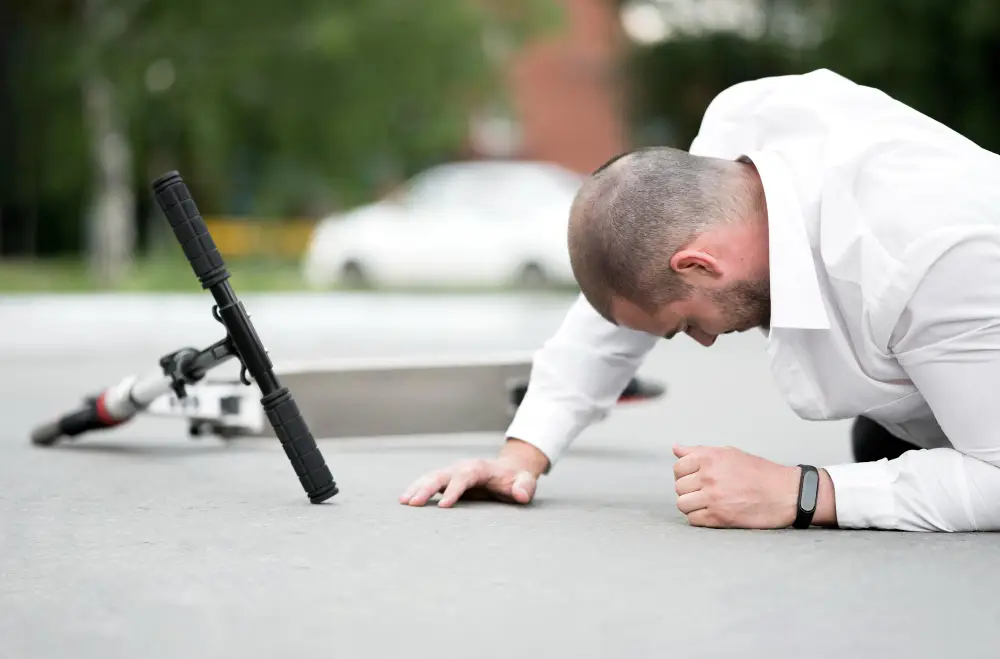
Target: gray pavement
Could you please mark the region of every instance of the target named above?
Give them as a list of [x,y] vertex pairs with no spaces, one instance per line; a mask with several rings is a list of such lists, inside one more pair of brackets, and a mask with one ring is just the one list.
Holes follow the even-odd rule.
[[[430,436],[322,441],[323,450],[342,491],[326,505],[309,506],[282,451],[273,440],[189,440],[179,422],[152,418],[51,451],[32,448],[26,438],[31,426],[75,402],[81,395],[134,371],[153,368],[163,351],[222,338],[205,295],[157,299],[0,299],[0,393],[6,425],[0,436],[0,659],[71,658],[76,659],[241,657],[459,658],[480,657],[810,657],[995,657],[1000,637],[995,536],[839,531],[720,531],[689,527],[674,505],[671,442],[733,444],[780,462],[828,464],[847,459],[846,422],[812,423],[799,420],[785,407],[770,379],[760,336],[727,337],[710,350],[680,339],[657,349],[641,373],[664,380],[672,391],[661,403],[622,410],[586,433],[540,487],[536,503],[525,508],[487,502],[463,504],[451,510],[406,508],[395,502],[400,491],[423,471],[466,457],[492,455],[499,436]],[[531,350],[556,328],[570,300],[549,298],[261,297],[246,296],[247,305],[275,362],[315,357]]]

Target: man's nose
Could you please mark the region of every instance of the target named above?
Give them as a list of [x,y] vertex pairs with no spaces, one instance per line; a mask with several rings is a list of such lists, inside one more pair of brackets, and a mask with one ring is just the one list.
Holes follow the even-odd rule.
[[710,347],[715,343],[717,336],[694,329],[689,328],[687,332],[692,338],[705,347]]

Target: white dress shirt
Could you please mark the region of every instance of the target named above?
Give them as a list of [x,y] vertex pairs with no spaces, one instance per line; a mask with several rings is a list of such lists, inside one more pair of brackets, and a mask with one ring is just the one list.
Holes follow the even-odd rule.
[[[839,527],[934,531],[1000,530],[1000,157],[881,92],[854,83],[826,69],[804,75],[775,77],[742,83],[723,91],[708,107],[691,153],[733,159],[746,155],[760,171],[768,209],[772,325],[764,333],[773,376],[785,400],[801,418],[817,420],[868,416],[919,447],[894,460],[826,466],[834,484]],[[579,297],[558,330],[535,355],[529,389],[507,433],[535,445],[555,464],[582,430],[609,414],[619,393],[661,338],[611,325]]]

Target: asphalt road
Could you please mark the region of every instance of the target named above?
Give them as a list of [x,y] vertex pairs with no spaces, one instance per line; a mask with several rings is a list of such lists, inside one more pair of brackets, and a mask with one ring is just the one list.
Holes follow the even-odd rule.
[[[812,423],[799,420],[785,407],[770,379],[760,336],[727,337],[710,350],[680,339],[657,349],[641,373],[667,382],[671,393],[659,404],[622,409],[606,422],[589,429],[541,486],[531,507],[469,502],[450,510],[400,507],[396,496],[423,471],[466,457],[492,455],[499,436],[408,437],[321,442],[342,493],[323,506],[309,505],[276,441],[191,440],[178,422],[151,418],[50,451],[29,446],[29,428],[87,393],[126,374],[154,367],[163,352],[222,338],[204,296],[0,301],[0,395],[5,423],[0,438],[0,659],[142,659],[240,657],[460,658],[479,657],[883,658],[995,657],[1000,636],[998,545],[994,536],[838,531],[721,531],[689,527],[674,505],[671,442],[734,444],[776,461],[827,464],[847,459],[846,422]],[[558,324],[569,300],[328,297],[246,298],[247,306],[275,363],[314,356],[405,355],[535,348]]]

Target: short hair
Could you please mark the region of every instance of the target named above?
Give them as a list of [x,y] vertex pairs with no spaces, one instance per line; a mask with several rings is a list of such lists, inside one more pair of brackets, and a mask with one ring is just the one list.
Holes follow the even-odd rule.
[[604,318],[612,322],[611,303],[615,296],[627,299],[649,313],[656,313],[665,303],[690,296],[690,286],[681,280],[669,265],[670,258],[704,231],[747,215],[746,206],[756,202],[749,187],[742,183],[741,166],[732,160],[697,156],[671,147],[646,147],[618,154],[593,171],[580,188],[572,205],[568,236],[568,242],[572,271],[584,297]]

